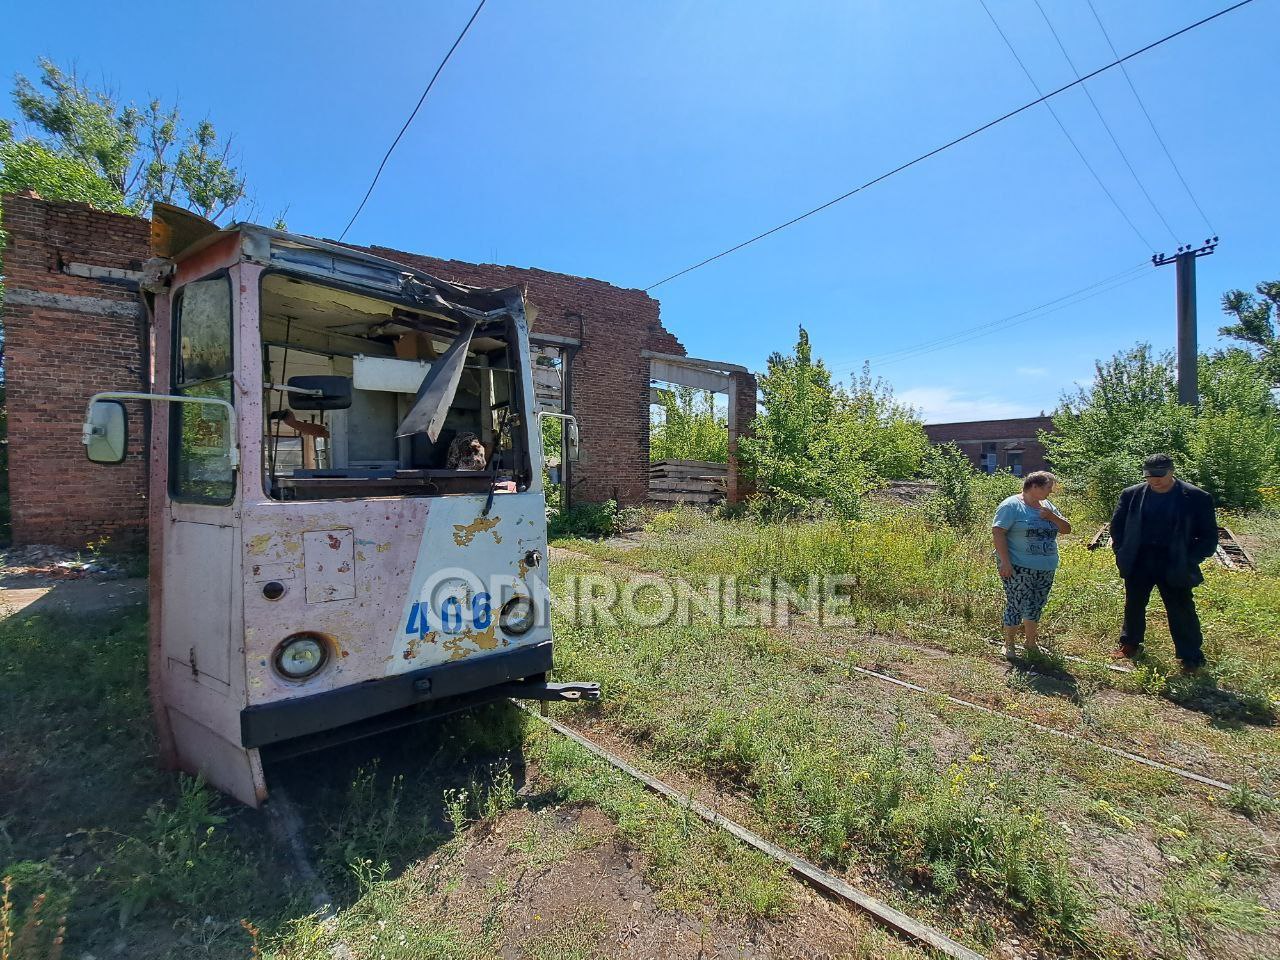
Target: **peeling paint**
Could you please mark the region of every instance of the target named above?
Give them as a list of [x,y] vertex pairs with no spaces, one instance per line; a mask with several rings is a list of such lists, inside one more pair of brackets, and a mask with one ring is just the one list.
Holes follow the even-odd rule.
[[272,539],[272,534],[268,533],[264,533],[252,537],[248,542],[247,548],[250,555],[259,554],[265,552],[269,546]]
[[[470,545],[478,533],[487,532],[493,532],[494,528],[500,523],[502,517],[485,517],[481,516],[468,524],[453,524],[454,533],[453,537],[457,545],[464,547]],[[493,536],[496,543],[501,543],[501,537],[494,531]]]
[[418,657],[420,652],[419,648],[421,644],[436,644],[438,641],[438,633],[433,631],[411,639],[403,655],[403,659],[408,660],[412,660]]

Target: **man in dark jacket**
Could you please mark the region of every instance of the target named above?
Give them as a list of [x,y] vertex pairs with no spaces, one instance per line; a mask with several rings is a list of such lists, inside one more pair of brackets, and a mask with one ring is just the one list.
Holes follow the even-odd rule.
[[1153,588],[1158,588],[1167,612],[1169,627],[1177,656],[1186,672],[1194,672],[1203,666],[1202,633],[1191,590],[1204,581],[1199,566],[1216,551],[1218,539],[1212,495],[1175,477],[1172,458],[1162,453],[1147,457],[1143,465],[1144,482],[1123,490],[1109,527],[1117,566],[1125,582],[1126,602],[1117,658],[1133,658],[1140,651],[1145,633],[1147,605]]

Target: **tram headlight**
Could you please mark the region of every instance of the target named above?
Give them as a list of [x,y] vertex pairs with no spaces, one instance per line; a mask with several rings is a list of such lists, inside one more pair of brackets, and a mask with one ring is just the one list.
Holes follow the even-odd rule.
[[536,611],[532,599],[527,596],[519,595],[513,597],[504,604],[500,612],[499,625],[504,634],[519,635],[526,633],[534,626],[536,618]]
[[323,666],[327,659],[327,647],[321,638],[313,634],[299,633],[286,638],[277,648],[274,655],[274,666],[281,675],[290,680],[302,680],[314,675]]

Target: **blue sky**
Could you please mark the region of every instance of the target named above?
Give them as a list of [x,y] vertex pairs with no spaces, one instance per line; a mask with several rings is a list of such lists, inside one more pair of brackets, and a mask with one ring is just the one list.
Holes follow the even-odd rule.
[[[641,287],[806,210],[1035,96],[977,0],[816,2],[488,2],[397,151],[349,238],[453,258],[539,267]],[[694,354],[762,368],[770,351],[789,348],[803,322],[819,354],[842,376],[873,358],[1023,311],[1142,264],[1151,256],[1099,188],[1041,106],[748,249],[656,289],[665,323]],[[31,74],[40,54],[110,82],[125,98],[178,97],[191,119],[204,115],[235,136],[265,221],[286,206],[291,230],[336,237],[354,210],[382,153],[472,10],[472,0],[413,3],[136,4],[124,7],[66,0],[51,31],[47,11],[28,3],[6,11],[0,66]],[[1201,343],[1215,342],[1220,292],[1280,277],[1275,211],[1280,129],[1272,122],[1280,63],[1274,55],[1280,2],[1260,0],[1129,63],[1129,71],[1171,151],[1223,241],[1217,254],[1199,261]],[[933,421],[1039,413],[1091,371],[1093,360],[1144,339],[1168,349],[1174,340],[1174,277],[1172,267],[1134,271],[1086,301],[988,336],[874,368]],[[1147,188],[1177,232],[1173,240],[1145,200],[1079,88],[1055,99],[1062,119],[1117,200],[1157,251],[1208,233],[1161,151],[1118,70],[1090,82],[1090,89]],[[1122,54],[1226,5],[1226,0],[1093,0]],[[1074,78],[1032,0],[987,0],[1043,89]],[[1113,59],[1085,0],[1040,0],[1082,72]]]

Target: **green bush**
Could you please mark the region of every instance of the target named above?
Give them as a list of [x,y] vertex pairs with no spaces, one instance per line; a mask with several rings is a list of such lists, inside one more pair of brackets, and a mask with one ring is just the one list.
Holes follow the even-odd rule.
[[728,462],[728,430],[727,413],[716,410],[716,395],[710,392],[682,386],[658,389],[659,402],[651,407],[650,430],[650,461],[675,460],[692,460],[723,463]]
[[974,470],[968,457],[952,442],[936,447],[929,458],[926,468],[928,475],[937,483],[937,490],[927,503],[928,512],[939,521],[954,527],[970,527],[981,517],[992,484]]
[[1244,350],[1234,349],[1200,357],[1201,408],[1178,404],[1175,362],[1170,354],[1153,355],[1149,345],[1141,344],[1098,365],[1093,384],[1064,399],[1054,417],[1054,432],[1041,434],[1054,467],[1080,487],[1093,517],[1108,516],[1123,488],[1141,480],[1140,464],[1147,455],[1159,452],[1172,455],[1180,475],[1212,492],[1220,506],[1245,509],[1262,504],[1261,488],[1280,466],[1280,412],[1263,365]]
[[565,511],[553,512],[549,518],[548,536],[553,539],[597,539],[620,534],[624,528],[626,516],[613,499],[598,503],[575,504]]
[[792,355],[773,353],[760,383],[763,411],[753,424],[753,435],[740,439],[738,453],[760,491],[752,509],[763,520],[776,520],[831,517],[851,520],[861,515],[862,496],[889,480],[911,477],[918,471],[930,446],[916,412],[896,401],[888,384],[864,370],[848,389],[836,383],[821,360],[814,360],[807,333],[802,327]]
[[179,796],[174,804],[158,803],[146,812],[144,830],[138,836],[123,836],[104,859],[101,871],[117,902],[121,926],[150,905],[161,905],[173,909],[215,909],[232,904],[252,882],[254,871],[246,854],[234,846],[223,827],[227,818],[218,812],[219,799],[200,779],[181,775]]

